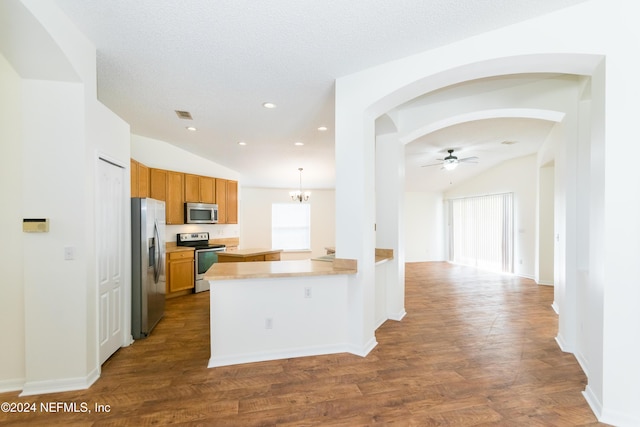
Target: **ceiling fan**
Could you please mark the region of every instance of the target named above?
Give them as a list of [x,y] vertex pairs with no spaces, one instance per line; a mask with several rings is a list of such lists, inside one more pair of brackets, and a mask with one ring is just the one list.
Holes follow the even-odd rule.
[[423,165],[422,167],[438,166],[441,165],[444,169],[448,170],[452,170],[456,168],[459,163],[477,163],[478,157],[474,156],[460,159],[453,155],[454,149],[449,149],[446,151],[450,154],[443,159],[435,159],[441,161],[441,163],[430,164],[428,165]]

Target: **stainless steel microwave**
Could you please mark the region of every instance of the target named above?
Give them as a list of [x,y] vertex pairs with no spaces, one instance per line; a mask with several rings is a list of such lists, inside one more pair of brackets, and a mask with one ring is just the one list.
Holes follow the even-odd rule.
[[218,204],[196,203],[188,202],[184,204],[185,219],[185,223],[190,224],[212,224],[218,222]]

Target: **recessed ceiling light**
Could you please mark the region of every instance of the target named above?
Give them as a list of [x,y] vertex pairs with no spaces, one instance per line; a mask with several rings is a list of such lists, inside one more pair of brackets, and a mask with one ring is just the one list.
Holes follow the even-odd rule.
[[272,109],[276,108],[276,104],[275,104],[271,102],[264,102],[262,105],[263,107],[268,109]]
[[321,126],[316,129],[319,131],[326,131],[328,128],[325,126]]
[[190,126],[185,128],[188,130],[191,131],[196,131],[197,129],[196,127]]
[[301,142],[297,141],[299,142],[294,142],[294,145],[299,146],[303,146],[304,144],[305,143]]
[[244,141],[240,141],[239,140],[238,145],[245,146],[248,144]]

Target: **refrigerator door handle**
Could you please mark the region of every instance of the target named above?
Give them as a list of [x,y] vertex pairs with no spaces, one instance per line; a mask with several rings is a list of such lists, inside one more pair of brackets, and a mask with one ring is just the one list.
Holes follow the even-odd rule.
[[154,222],[154,237],[156,241],[154,248],[154,282],[157,284],[159,280],[160,272],[160,267],[161,269],[160,262],[161,259],[160,254],[160,241],[157,221],[156,219]]

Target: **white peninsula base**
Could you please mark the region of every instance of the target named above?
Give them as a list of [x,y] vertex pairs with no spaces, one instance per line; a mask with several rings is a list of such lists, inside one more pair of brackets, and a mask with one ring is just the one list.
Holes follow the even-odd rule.
[[206,276],[210,283],[211,358],[208,366],[213,367],[260,361],[345,352],[349,352],[364,356],[376,345],[375,339],[363,348],[355,348],[349,341],[349,274],[355,274],[357,270],[353,263],[351,268],[335,268],[329,262],[302,260],[268,262],[215,264]]

